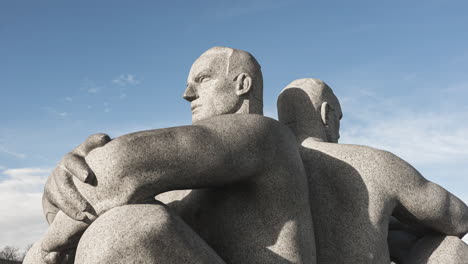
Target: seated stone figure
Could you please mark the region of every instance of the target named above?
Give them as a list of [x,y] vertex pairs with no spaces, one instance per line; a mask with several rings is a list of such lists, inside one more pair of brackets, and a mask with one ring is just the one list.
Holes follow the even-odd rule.
[[[40,245],[36,245],[25,263],[41,263],[37,253],[42,249],[46,263],[57,263],[61,261],[59,253],[73,249],[84,230],[76,252],[75,263],[311,263],[315,263],[315,248],[305,172],[295,138],[288,128],[276,121],[262,116],[262,83],[260,66],[248,52],[227,48],[214,47],[201,55],[191,68],[184,98],[191,102],[193,125],[139,132],[121,136],[109,142],[99,139],[103,146],[90,151],[73,152],[71,156],[73,167],[56,167],[47,184],[44,200],[44,210],[51,224]],[[194,189],[175,209],[154,200],[155,196],[168,191]],[[95,176],[94,181],[89,171],[84,169],[87,163]],[[99,217],[88,227],[88,223],[95,219],[93,214]],[[87,209],[88,221],[83,213]],[[90,204],[84,205],[82,197]]]
[[[410,230],[425,228],[433,231],[424,235],[406,252],[400,252],[395,242],[389,250],[400,259],[394,259],[399,263],[421,264],[426,263],[468,263],[468,247],[459,238],[468,232],[468,207],[460,200],[435,183],[429,182],[410,165],[401,159],[388,152],[364,146],[343,144],[338,144],[340,121],[342,114],[339,102],[331,90],[324,82],[314,79],[301,79],[292,82],[280,93],[278,100],[278,114],[280,122],[291,128],[302,147],[301,152],[308,178],[310,191],[310,201],[316,239],[317,263],[389,263],[390,259],[387,238],[390,218],[393,214],[400,222],[395,223],[401,227],[403,223],[408,224]],[[394,235],[392,240],[399,240]]]

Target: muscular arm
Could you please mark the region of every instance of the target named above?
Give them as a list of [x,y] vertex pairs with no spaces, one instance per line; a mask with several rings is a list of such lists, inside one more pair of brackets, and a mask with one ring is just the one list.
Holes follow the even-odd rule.
[[111,202],[113,207],[115,204],[140,202],[152,198],[157,194],[172,190],[217,187],[248,179],[253,179],[253,176],[261,175],[268,166],[278,147],[282,142],[290,141],[290,147],[294,145],[294,139],[287,129],[282,127],[277,121],[257,115],[241,115],[237,114],[217,117],[191,126],[179,127],[147,131],[130,134],[117,138],[101,148],[92,151],[85,159],[98,178],[96,189],[91,186],[76,182],[83,195],[91,201],[99,202],[106,199],[118,199]]
[[461,237],[468,232],[468,206],[458,198],[440,186],[425,179],[419,172],[406,162],[391,154],[387,153],[387,163],[391,166],[390,170],[394,177],[395,186],[394,190],[399,204],[398,204],[394,215],[401,220],[413,224],[421,224],[443,234],[459,236]]

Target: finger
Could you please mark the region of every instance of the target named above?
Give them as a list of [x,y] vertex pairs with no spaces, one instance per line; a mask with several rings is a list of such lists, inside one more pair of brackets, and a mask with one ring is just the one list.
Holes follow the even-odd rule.
[[44,193],[42,197],[42,205],[44,214],[49,225],[54,221],[56,215],[60,210],[48,200],[46,193]]
[[79,156],[71,152],[64,156],[64,157],[60,165],[63,169],[83,182],[88,182],[94,175],[90,168],[89,167],[86,163],[85,159],[81,156]]
[[83,220],[85,217],[85,215],[64,200],[60,195],[59,189],[54,179],[56,177],[65,177],[58,174],[62,173],[66,173],[62,170],[57,167],[48,178],[44,188],[43,199],[43,211],[50,225],[54,221],[56,213],[61,210],[71,217],[78,220]]
[[72,151],[75,154],[77,154],[83,157],[85,157],[88,153],[96,148],[104,146],[106,144],[111,141],[111,138],[106,134],[101,133],[97,134],[94,134],[90,136],[79,146]]
[[65,170],[60,170],[64,172],[58,175],[61,177],[54,177],[54,180],[58,188],[61,197],[66,203],[70,204],[73,208],[78,210],[79,214],[84,214],[84,220],[86,220],[88,214],[93,215],[94,211],[91,205],[81,194],[78,190],[73,180],[73,176]]
[[61,254],[58,252],[48,252],[42,251],[42,257],[43,261],[47,264],[57,264],[61,262],[61,258],[62,258]]
[[47,232],[43,238],[41,245],[42,251],[47,252],[62,252],[69,249],[73,249],[77,247],[79,241],[82,235],[89,225],[86,223],[72,219],[62,212],[59,212],[53,224],[49,226]]
[[[70,185],[69,183],[72,182],[71,176],[68,172],[64,170],[59,166],[52,172],[46,184],[46,187],[44,191],[44,195],[46,195],[48,201],[53,205],[58,208],[70,217],[76,220],[80,221],[84,221],[86,219],[86,215],[82,212],[89,206],[87,201],[80,195],[75,187]],[[75,196],[71,195],[63,195],[66,194],[74,193],[72,192],[76,192]]]
[[96,148],[101,147],[111,141],[110,136],[100,133],[102,134],[95,134],[88,137],[81,145],[76,148],[70,153],[65,156],[63,160],[63,164],[65,169],[85,183],[92,184],[94,183],[96,178],[93,172],[89,167],[84,158],[89,152]]

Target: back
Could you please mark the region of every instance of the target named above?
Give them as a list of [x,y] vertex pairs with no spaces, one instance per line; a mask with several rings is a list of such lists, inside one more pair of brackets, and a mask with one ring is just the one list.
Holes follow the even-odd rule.
[[390,263],[387,241],[388,220],[395,206],[395,200],[387,191],[388,183],[385,179],[384,171],[379,171],[379,151],[368,147],[319,142],[307,139],[302,145],[301,153],[307,173],[309,183],[311,211],[313,216],[316,241],[318,263]]

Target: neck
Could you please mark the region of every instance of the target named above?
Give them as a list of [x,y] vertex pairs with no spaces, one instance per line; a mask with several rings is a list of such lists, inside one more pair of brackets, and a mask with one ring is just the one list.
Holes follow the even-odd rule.
[[237,111],[236,112],[236,113],[243,114],[256,114],[263,115],[263,104],[261,101],[249,98],[250,99],[244,99],[241,104],[241,105]]
[[298,141],[300,143],[307,139],[316,141],[317,142],[327,142],[327,136],[324,128],[322,124],[317,122],[314,122],[310,120],[305,120],[287,124],[288,126],[293,132],[295,134]]

